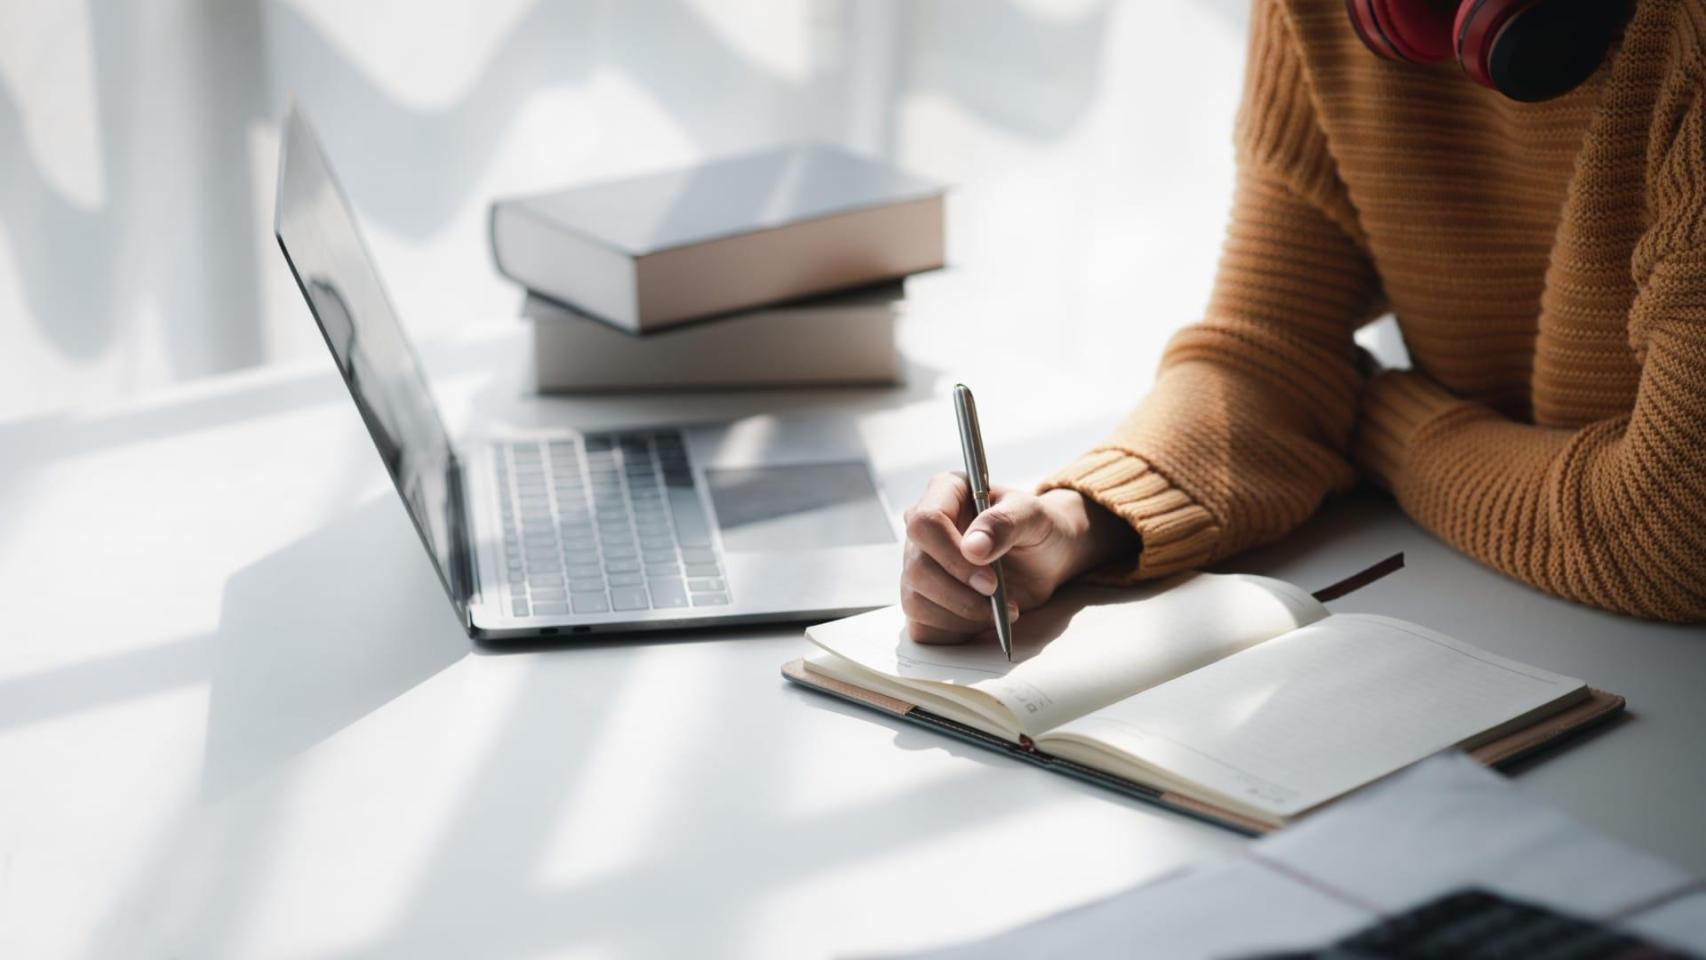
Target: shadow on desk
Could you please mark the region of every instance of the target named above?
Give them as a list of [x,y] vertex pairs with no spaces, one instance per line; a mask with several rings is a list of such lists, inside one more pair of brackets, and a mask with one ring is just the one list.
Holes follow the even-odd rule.
[[469,650],[467,641],[397,499],[388,495],[358,505],[307,537],[236,573],[225,586],[219,631],[213,636],[203,798],[214,801],[358,720],[464,657]]

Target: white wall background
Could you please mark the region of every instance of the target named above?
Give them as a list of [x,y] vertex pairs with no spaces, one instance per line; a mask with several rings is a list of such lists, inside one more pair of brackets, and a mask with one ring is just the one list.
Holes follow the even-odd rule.
[[1134,362],[1147,368],[1166,331],[1192,319],[1204,303],[1230,197],[1230,125],[1241,77],[1247,0],[794,0],[6,0],[0,7],[0,420],[30,419],[183,380],[322,350],[270,236],[276,120],[293,94],[314,120],[357,206],[407,322],[422,337],[477,315],[513,313],[519,296],[491,270],[483,221],[490,197],[642,170],[811,135],[882,155],[959,185],[950,206],[950,273],[915,281],[911,296],[932,309],[976,311],[994,335],[1051,330],[1036,350],[1088,376],[1122,377]]

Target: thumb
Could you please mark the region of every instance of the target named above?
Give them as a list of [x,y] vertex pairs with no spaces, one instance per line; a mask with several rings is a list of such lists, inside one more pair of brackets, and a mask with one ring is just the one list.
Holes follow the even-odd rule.
[[1048,533],[1048,521],[1037,498],[1026,496],[1004,499],[977,516],[962,537],[960,550],[966,559],[979,564],[991,563],[1016,547],[1040,543]]

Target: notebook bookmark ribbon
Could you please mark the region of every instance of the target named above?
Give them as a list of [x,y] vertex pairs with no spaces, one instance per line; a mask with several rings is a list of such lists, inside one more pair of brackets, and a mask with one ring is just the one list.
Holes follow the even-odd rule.
[[1324,603],[1340,598],[1369,585],[1404,567],[1404,554],[1399,552],[1339,581],[1314,592],[1312,596],[1318,601]]

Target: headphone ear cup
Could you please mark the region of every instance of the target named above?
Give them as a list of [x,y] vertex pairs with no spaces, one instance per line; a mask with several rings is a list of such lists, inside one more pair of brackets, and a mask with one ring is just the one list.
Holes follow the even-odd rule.
[[1599,67],[1630,5],[1622,0],[1464,0],[1452,29],[1456,56],[1470,78],[1517,101],[1533,102],[1550,99],[1574,89]]
[[1452,41],[1455,7],[1440,0],[1346,0],[1346,7],[1358,35],[1371,50],[1385,59],[1426,64],[1441,62],[1451,58],[1453,51]]
[[1489,55],[1494,39],[1501,28],[1520,13],[1522,8],[1534,5],[1532,0],[1466,0],[1459,7],[1452,29],[1454,53],[1467,74],[1477,82],[1489,87],[1496,87],[1489,73]]

